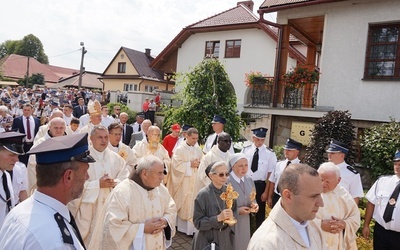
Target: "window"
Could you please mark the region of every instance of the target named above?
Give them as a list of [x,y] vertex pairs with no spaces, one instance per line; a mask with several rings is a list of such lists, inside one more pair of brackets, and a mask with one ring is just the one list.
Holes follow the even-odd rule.
[[158,89],[158,86],[154,86],[146,85],[145,88],[145,92],[152,92],[156,89]]
[[121,62],[119,63],[118,64],[118,73],[125,73],[126,71],[126,63],[125,62]]
[[227,40],[226,42],[225,53],[225,57],[228,58],[239,58],[240,56],[241,44],[241,40]]
[[137,84],[133,84],[125,83],[124,86],[124,91],[138,91],[138,86]]
[[365,79],[396,79],[400,78],[400,43],[399,39],[400,23],[391,23],[389,24],[370,25],[369,28],[367,48],[364,76]]
[[219,57],[220,43],[219,41],[206,41],[205,53],[205,57],[207,58],[211,58],[212,57],[217,58]]

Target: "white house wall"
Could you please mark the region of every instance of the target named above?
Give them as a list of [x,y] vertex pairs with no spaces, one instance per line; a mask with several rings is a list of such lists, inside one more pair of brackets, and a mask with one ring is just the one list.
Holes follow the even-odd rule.
[[[321,75],[319,84],[317,106],[323,106],[332,107],[336,110],[349,110],[354,120],[389,121],[390,117],[400,120],[400,103],[398,99],[400,88],[400,81],[363,81],[368,29],[370,23],[382,23],[400,20],[400,2],[396,0],[367,1],[363,0],[334,3],[296,9],[294,14],[290,14],[290,18],[325,15],[325,21],[322,50],[321,65]],[[278,16],[278,23],[285,23],[287,19],[287,14],[294,11],[282,11]]]
[[[205,51],[205,41],[220,41],[220,52],[219,57],[222,63],[223,63],[236,92],[238,106],[238,110],[242,112],[247,87],[244,82],[245,78],[245,73],[252,71],[258,71],[273,76],[274,71],[275,59],[276,45],[275,41],[264,32],[258,29],[246,29],[248,30],[224,31],[205,33],[197,33],[192,35],[186,40],[178,51],[177,72],[189,72],[191,67],[195,66],[203,60]],[[224,58],[225,50],[225,40],[241,39],[241,49],[240,58]]]

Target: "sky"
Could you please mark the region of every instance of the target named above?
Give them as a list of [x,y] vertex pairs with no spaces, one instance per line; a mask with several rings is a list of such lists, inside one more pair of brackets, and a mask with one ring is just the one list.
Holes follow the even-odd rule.
[[[156,57],[183,28],[187,26],[236,6],[238,1],[226,0],[93,0],[13,0],[2,3],[2,13],[0,17],[1,28],[0,33],[0,43],[9,40],[19,40],[31,33],[40,39],[51,65],[76,69],[80,69],[81,49],[80,43],[83,42],[87,52],[84,57],[84,66],[87,71],[102,73],[120,48],[122,46],[144,52],[146,48],[150,48],[152,57]],[[264,0],[253,0],[255,13]],[[264,18],[275,21],[275,17],[272,13]]]

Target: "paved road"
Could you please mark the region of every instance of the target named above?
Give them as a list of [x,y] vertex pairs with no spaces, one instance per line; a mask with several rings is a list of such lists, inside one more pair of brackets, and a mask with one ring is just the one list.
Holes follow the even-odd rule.
[[172,250],[187,250],[191,249],[192,237],[186,235],[186,234],[179,232],[177,232],[173,239],[173,242],[171,247],[167,249]]

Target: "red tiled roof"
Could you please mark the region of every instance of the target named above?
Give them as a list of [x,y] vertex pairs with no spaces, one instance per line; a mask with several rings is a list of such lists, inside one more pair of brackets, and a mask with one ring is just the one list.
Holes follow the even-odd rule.
[[[22,79],[26,76],[27,70],[27,63],[28,57],[19,55],[12,54],[7,56],[0,61],[0,71],[2,72],[3,76],[14,79]],[[29,63],[29,75],[42,73],[45,79],[45,82],[52,83],[57,83],[62,76],[60,76],[64,74],[68,71],[77,71],[75,70],[69,69],[53,66],[42,64],[35,59],[30,56]],[[56,72],[53,72],[53,69],[57,69]]]
[[80,73],[80,70],[78,69],[73,69],[56,66],[50,65],[46,65],[47,67],[61,78],[67,78],[69,77]]
[[248,8],[241,4],[235,7],[200,21],[186,27],[189,28],[196,28],[227,25],[240,24],[249,23],[253,23],[258,21],[258,17],[251,11]]
[[[98,78],[102,75],[99,73],[89,72],[85,71],[82,75],[82,87],[87,88],[92,88],[103,89],[103,84]],[[70,77],[62,80],[58,83],[57,84],[52,86],[53,88],[64,87],[78,87],[79,83],[79,74],[71,76]]]
[[302,2],[315,1],[313,0],[265,0],[260,7],[260,8],[276,6],[281,5],[296,3]]

